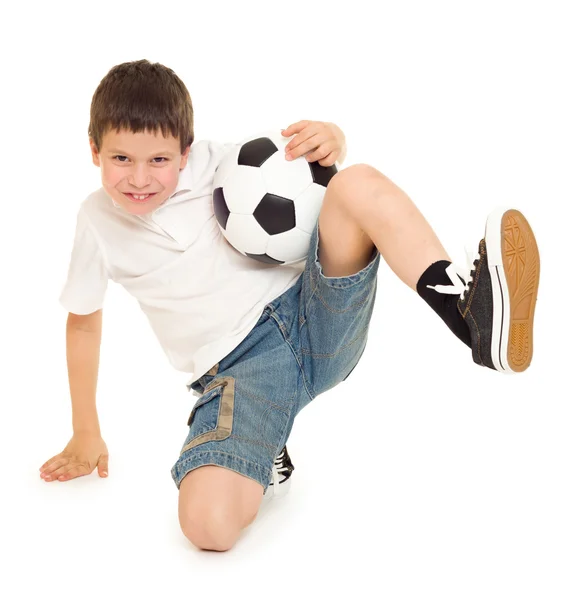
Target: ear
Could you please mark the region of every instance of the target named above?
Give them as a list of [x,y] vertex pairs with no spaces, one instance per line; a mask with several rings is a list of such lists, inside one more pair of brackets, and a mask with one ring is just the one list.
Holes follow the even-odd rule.
[[99,154],[95,144],[91,137],[90,139],[89,137],[89,143],[91,151],[93,164],[98,167],[100,167],[100,163]]
[[181,156],[180,169],[182,169],[186,166],[191,147],[191,145],[189,145]]

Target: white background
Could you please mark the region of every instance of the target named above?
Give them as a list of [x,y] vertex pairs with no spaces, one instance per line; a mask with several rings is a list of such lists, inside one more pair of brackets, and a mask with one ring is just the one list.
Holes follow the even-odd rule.
[[[0,446],[2,461],[0,513],[1,596],[8,598],[154,598],[349,597],[401,599],[574,599],[576,595],[574,304],[575,26],[570,2],[359,1],[349,3],[294,1],[288,2],[167,2],[28,3],[3,9],[1,170],[2,176]],[[78,205],[100,185],[100,171],[91,163],[87,132],[92,94],[112,65],[143,58],[171,67],[189,87],[195,112],[196,138],[234,141],[269,128],[283,128],[300,119],[334,121],[346,132],[350,152],[343,166],[366,161],[390,177],[417,203],[456,262],[464,261],[464,244],[478,245],[489,210],[504,203],[523,210],[538,238],[542,263],[532,367],[524,373],[506,376],[475,365],[470,354],[426,304],[383,264],[367,350],[353,375],[343,384],[319,397],[298,416],[287,447],[296,466],[291,493],[262,512],[229,553],[200,552],[182,535],[177,518],[177,490],[169,473],[187,433],[186,421],[195,398],[184,389],[188,376],[172,370],[135,300],[113,282],[106,296],[98,398],[101,429],[110,452],[110,475],[103,481],[96,473],[64,483],[41,481],[38,469],[43,462],[63,449],[72,432],[65,354],[65,313],[57,301],[67,273]]]

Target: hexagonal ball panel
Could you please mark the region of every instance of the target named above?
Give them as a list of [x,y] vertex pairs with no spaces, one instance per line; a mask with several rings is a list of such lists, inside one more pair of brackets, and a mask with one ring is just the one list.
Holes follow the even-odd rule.
[[227,152],[220,161],[214,176],[213,188],[219,187],[223,187],[226,179],[233,170],[237,168],[237,161],[240,148],[237,146]]
[[266,249],[267,254],[284,263],[292,263],[297,262],[306,258],[310,245],[310,235],[296,227],[280,235],[270,237]]
[[296,216],[296,226],[309,234],[311,234],[318,218],[324,199],[326,188],[314,183],[313,183],[299,196],[295,199],[294,203]]
[[309,164],[304,157],[299,157],[291,161],[287,161],[283,152],[276,152],[263,165],[260,170],[265,184],[266,190],[269,193],[287,198],[295,198],[300,194],[313,182],[310,169]]
[[225,181],[223,188],[224,192],[224,196],[230,212],[240,214],[252,214],[264,196],[266,191],[261,174],[261,169],[247,166],[236,166],[229,174]]
[[228,220],[225,236],[229,243],[243,254],[251,253],[257,255],[261,255],[266,253],[266,248],[269,238],[268,234],[264,231],[252,215],[247,215],[231,213]]

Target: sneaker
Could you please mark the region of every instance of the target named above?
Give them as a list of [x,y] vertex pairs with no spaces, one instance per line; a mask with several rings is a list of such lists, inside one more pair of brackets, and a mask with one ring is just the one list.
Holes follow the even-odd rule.
[[280,453],[276,458],[272,470],[272,475],[270,483],[267,489],[264,493],[264,498],[267,499],[276,496],[282,496],[288,493],[291,483],[291,479],[290,478],[294,468],[286,447],[285,445]]
[[534,234],[526,218],[520,211],[510,208],[499,208],[490,213],[486,222],[485,234],[478,247],[478,251],[470,267],[470,274],[463,277],[464,287],[458,300],[458,310],[468,325],[472,342],[472,357],[477,364],[505,373],[525,371],[532,362],[534,313],[540,277],[540,258]]

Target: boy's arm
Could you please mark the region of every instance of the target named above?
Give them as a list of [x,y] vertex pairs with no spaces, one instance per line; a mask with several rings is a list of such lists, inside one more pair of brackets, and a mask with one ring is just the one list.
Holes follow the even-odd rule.
[[88,432],[101,436],[100,428],[96,406],[96,395],[102,327],[102,309],[87,315],[77,315],[69,312],[66,327],[66,350],[69,384],[72,406],[73,433]]

